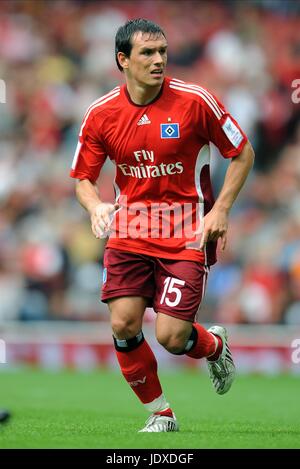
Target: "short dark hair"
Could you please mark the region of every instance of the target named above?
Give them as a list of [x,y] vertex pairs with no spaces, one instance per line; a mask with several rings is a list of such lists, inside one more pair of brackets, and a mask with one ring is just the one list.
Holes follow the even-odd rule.
[[123,69],[120,65],[117,56],[118,52],[123,52],[129,58],[132,48],[132,43],[131,41],[134,34],[138,32],[154,34],[155,35],[162,35],[166,37],[164,32],[161,27],[153,22],[146,19],[140,18],[127,21],[124,25],[119,28],[116,34],[115,41],[115,57],[117,65],[120,71],[123,71]]

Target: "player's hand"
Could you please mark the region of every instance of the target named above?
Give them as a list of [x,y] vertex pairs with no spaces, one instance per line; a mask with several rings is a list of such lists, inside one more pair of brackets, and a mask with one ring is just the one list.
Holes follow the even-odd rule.
[[210,241],[217,241],[220,237],[221,241],[221,249],[224,250],[226,246],[227,239],[228,221],[228,216],[226,212],[217,208],[213,208],[204,218],[202,225],[195,233],[197,234],[201,234],[200,250],[203,250],[206,243]]
[[119,209],[119,205],[117,203],[113,204],[109,203],[100,203],[95,206],[91,214],[91,224],[93,233],[96,238],[102,238],[107,237],[109,233],[109,229],[113,219],[114,213]]

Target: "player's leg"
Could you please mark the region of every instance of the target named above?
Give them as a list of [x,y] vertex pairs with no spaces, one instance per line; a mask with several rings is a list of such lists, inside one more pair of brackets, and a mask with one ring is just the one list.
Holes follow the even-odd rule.
[[[108,250],[104,259],[107,272],[105,284],[103,288],[102,297],[108,304],[111,314],[111,321],[117,358],[123,375],[137,396],[144,405],[146,409],[152,413],[151,418],[157,420],[158,416],[170,409],[162,390],[157,373],[157,362],[153,353],[142,332],[142,324],[144,312],[154,291],[153,262],[148,260],[146,256],[140,256],[130,253],[113,250]],[[171,431],[171,425],[162,429],[161,422],[144,431]]]
[[[195,355],[194,358],[201,358],[211,356],[215,354],[218,343],[214,335],[207,331],[204,327],[197,323],[193,323],[190,321],[177,318],[163,312],[157,312],[156,325],[156,336],[158,341],[165,349],[171,353],[180,355],[185,354],[192,356],[191,354]],[[195,350],[196,346],[198,346],[196,352]],[[200,336],[202,340],[198,340]]]
[[164,397],[157,373],[157,362],[153,353],[142,332],[142,321],[145,309],[147,305],[147,299],[140,297],[123,297],[108,301],[108,305],[111,313],[111,321],[117,358],[124,377],[145,407],[152,412],[165,409],[169,406]]
[[215,389],[219,394],[223,394],[229,390],[234,379],[235,369],[228,343],[226,329],[220,326],[214,326],[207,330],[195,321],[196,314],[204,294],[208,272],[208,268],[192,261],[173,261],[161,259],[157,261],[156,280],[157,289],[154,303],[154,307],[157,313],[156,330],[157,339],[169,352],[176,354],[186,354],[194,359],[206,358],[212,383]]

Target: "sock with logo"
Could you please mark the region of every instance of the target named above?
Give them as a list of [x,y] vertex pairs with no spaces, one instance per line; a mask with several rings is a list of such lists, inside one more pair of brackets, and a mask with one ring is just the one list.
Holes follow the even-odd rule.
[[170,407],[162,392],[161,385],[157,373],[157,361],[150,347],[144,338],[142,331],[136,336],[130,339],[117,339],[113,336],[116,354],[122,374],[133,390],[139,399],[150,412],[155,412],[164,411]]
[[193,323],[193,327],[191,335],[186,345],[185,350],[186,355],[192,358],[199,359],[205,357],[210,359],[208,360],[217,360],[222,350],[223,344],[221,338],[213,334],[205,329],[204,327],[197,323]]

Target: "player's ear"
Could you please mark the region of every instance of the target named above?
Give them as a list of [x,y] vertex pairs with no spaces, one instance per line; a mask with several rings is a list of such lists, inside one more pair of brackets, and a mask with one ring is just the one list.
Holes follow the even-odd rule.
[[128,68],[129,58],[122,52],[118,52],[117,55],[118,60],[120,65],[123,69],[127,69]]

